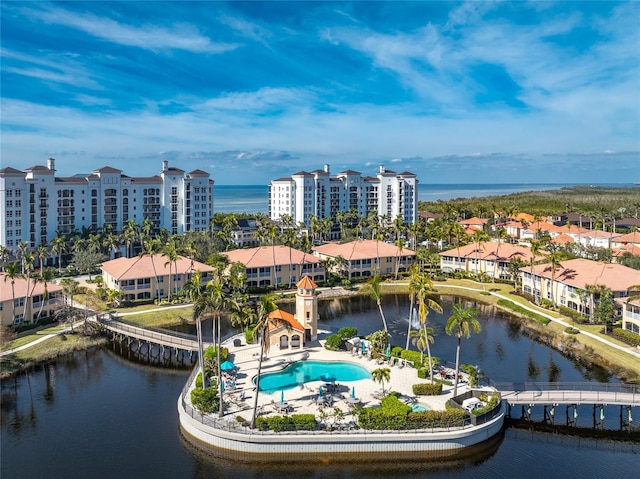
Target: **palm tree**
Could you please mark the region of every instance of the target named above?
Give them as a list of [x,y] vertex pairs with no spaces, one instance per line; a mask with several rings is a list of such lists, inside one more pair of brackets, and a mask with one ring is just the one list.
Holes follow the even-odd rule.
[[253,411],[250,427],[255,429],[255,422],[257,411],[261,372],[263,359],[264,355],[268,353],[270,345],[269,326],[278,320],[271,319],[269,316],[271,312],[275,311],[277,307],[274,301],[275,297],[272,293],[259,296],[256,308],[256,323],[253,332],[254,341],[259,340],[260,352],[256,380],[256,384]]
[[[198,346],[198,362],[204,389],[206,386],[206,379],[204,367],[204,352],[202,332],[201,321],[202,320],[201,316],[204,312],[204,309],[206,305],[202,299],[204,295],[201,278],[201,272],[197,269],[191,278],[190,282],[185,285],[184,290],[185,294],[189,301],[194,304],[193,311],[193,317],[196,327]],[[197,303],[199,307],[195,307]]]
[[283,243],[288,247],[289,251],[289,288],[291,288],[293,283],[292,256],[292,247],[295,242],[297,234],[295,230],[291,227],[287,227],[282,233],[281,236]]
[[25,272],[24,275],[27,281],[26,288],[26,295],[24,303],[23,315],[23,319],[26,320],[27,316],[27,306],[30,301],[31,293],[29,289],[33,271],[34,271],[34,255],[31,253],[24,253],[22,258],[23,262],[23,267]]
[[2,271],[6,270],[5,269],[5,264],[11,254],[11,249],[3,245],[0,245],[0,263],[2,266]]
[[45,246],[44,244],[37,247],[35,254],[38,260],[38,264],[40,269],[44,268],[46,260],[50,257],[50,252],[46,245]]
[[268,227],[268,236],[270,240],[272,250],[273,262],[273,286],[276,290],[278,286],[277,282],[276,269],[276,263],[275,246],[276,240],[278,236],[278,227],[275,223],[270,223]]
[[501,226],[496,229],[495,234],[498,241],[498,244],[496,248],[496,257],[494,267],[493,281],[494,283],[496,278],[497,274],[497,269],[500,259],[499,251],[501,243],[501,241],[507,237],[507,230]]
[[551,297],[552,304],[555,308],[556,304],[554,291],[557,287],[555,283],[555,274],[557,269],[559,268],[563,269],[561,262],[563,260],[563,256],[561,252],[557,250],[550,252],[549,257],[547,257],[550,263],[552,279]]
[[125,224],[122,233],[123,239],[126,245],[127,249],[127,256],[128,258],[132,256],[132,252],[131,250],[132,246],[135,242],[139,235],[138,230],[138,226],[134,219],[129,219]]
[[389,368],[378,368],[371,372],[373,381],[381,383],[382,387],[382,394],[384,395],[385,391],[384,384],[385,381],[390,382],[390,372],[391,372]]
[[[424,353],[429,345],[434,343],[433,329],[424,325],[420,330],[411,331],[410,335],[411,341],[418,349],[421,353],[421,364],[424,364]],[[431,380],[433,383],[433,379],[431,376]],[[431,370],[432,373],[432,367]]]
[[403,239],[398,239],[394,242],[398,250],[396,261],[395,280],[399,279],[398,278],[400,262],[400,258],[402,255],[403,250],[405,245],[405,240]]
[[477,318],[479,312],[474,308],[466,308],[460,304],[454,304],[452,313],[447,322],[445,329],[446,333],[450,335],[454,334],[457,338],[455,379],[454,386],[453,397],[457,397],[457,391],[460,363],[460,359],[461,337],[469,338],[472,330],[476,333],[481,332],[481,326]]
[[416,290],[418,302],[418,315],[425,335],[427,339],[426,343],[426,347],[428,355],[430,378],[433,383],[433,369],[428,330],[427,322],[429,309],[432,309],[440,313],[443,311],[442,307],[437,300],[430,296],[433,290],[433,284],[428,277],[422,277]]
[[58,273],[61,274],[61,260],[62,256],[67,250],[67,245],[66,240],[64,236],[56,236],[51,243],[51,248],[53,253],[57,255],[58,259]]
[[20,270],[20,264],[16,261],[5,265],[5,269],[4,282],[10,281],[12,294],[12,323],[15,323],[15,283],[16,279],[22,277]]
[[71,320],[71,331],[73,334],[73,316],[71,313],[73,306],[73,298],[78,291],[79,282],[71,278],[63,278],[60,282],[63,288],[63,293],[67,301],[68,306],[67,313]]
[[482,245],[485,241],[486,242],[489,238],[488,234],[482,230],[476,230],[473,234],[473,240],[476,245],[476,262],[475,267],[476,271],[475,272],[478,277],[480,272],[479,270],[480,264],[480,253]]
[[530,270],[532,285],[532,293],[536,302],[537,302],[537,296],[535,293],[535,283],[534,272],[533,272],[536,260],[536,257],[541,248],[541,244],[536,240],[532,240],[530,247],[531,251],[530,266]]
[[154,259],[155,255],[160,252],[160,243],[152,238],[147,238],[142,242],[143,250],[140,254],[140,256],[148,255],[150,258],[155,279],[155,287],[154,296],[156,301],[159,301],[159,288],[158,277]]
[[40,307],[37,316],[37,320],[39,320],[44,306],[44,303],[49,300],[48,284],[53,280],[53,271],[49,268],[45,267],[40,270],[40,281],[43,283],[44,287],[43,297],[42,298]]
[[380,275],[376,274],[366,284],[364,289],[370,294],[371,298],[375,300],[382,318],[384,329],[388,336],[389,334],[388,329],[384,313],[381,302],[382,297],[381,286],[381,279]]
[[[168,259],[165,261],[164,266],[165,267],[169,266],[169,292],[168,296],[171,296],[172,269],[172,265],[175,267],[174,270],[177,275],[177,261],[179,258],[177,247],[177,241],[175,237],[172,237],[171,240],[164,245],[163,255]],[[174,294],[177,294],[177,282],[174,288]]]
[[410,302],[410,307],[409,312],[407,334],[407,338],[405,348],[407,350],[409,349],[409,345],[411,333],[413,315],[415,298],[418,287],[420,276],[418,269],[418,267],[415,263],[410,270],[410,274],[408,286],[408,290]]

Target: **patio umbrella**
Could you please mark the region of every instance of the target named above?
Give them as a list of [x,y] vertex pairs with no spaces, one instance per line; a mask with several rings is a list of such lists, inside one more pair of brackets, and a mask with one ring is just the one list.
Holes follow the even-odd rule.
[[323,389],[321,385],[319,388],[319,396],[321,396],[322,398],[323,394]]
[[226,371],[234,369],[236,367],[234,363],[230,361],[225,361],[220,365],[220,369],[224,371]]
[[385,351],[385,355],[387,359],[389,359],[391,351],[390,344],[388,344]]
[[284,390],[281,390],[280,401],[280,402],[284,402]]
[[351,397],[353,398],[357,397],[355,395],[355,387],[352,387]]
[[363,356],[366,352],[366,346],[365,342],[361,342],[361,349]]

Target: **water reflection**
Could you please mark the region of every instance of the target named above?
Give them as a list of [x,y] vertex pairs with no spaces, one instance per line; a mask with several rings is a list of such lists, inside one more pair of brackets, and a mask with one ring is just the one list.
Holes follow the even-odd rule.
[[198,473],[192,477],[199,478],[219,477],[224,478],[301,478],[330,478],[358,479],[375,477],[380,478],[422,478],[427,473],[431,474],[445,471],[453,473],[461,471],[469,467],[479,465],[490,459],[498,450],[505,437],[501,434],[479,445],[456,451],[446,451],[427,453],[400,453],[372,455],[341,454],[337,455],[325,454],[290,454],[286,456],[252,455],[213,448],[187,435],[183,432],[180,437],[184,445],[192,449],[200,465]]

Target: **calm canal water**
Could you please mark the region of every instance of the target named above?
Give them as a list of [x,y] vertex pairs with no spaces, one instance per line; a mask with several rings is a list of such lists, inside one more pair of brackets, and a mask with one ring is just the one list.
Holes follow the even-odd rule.
[[[125,359],[106,347],[71,357],[2,383],[1,412],[1,456],[0,475],[3,479],[22,478],[230,478],[392,478],[507,477],[531,478],[548,477],[634,477],[640,465],[640,445],[604,439],[596,440],[508,428],[503,437],[454,459],[414,457],[406,458],[397,457],[335,462],[332,458],[315,458],[304,464],[283,461],[273,464],[247,462],[240,456],[226,456],[193,445],[182,436],[177,420],[176,403],[189,371],[144,365]],[[481,365],[488,376],[498,381],[550,380],[618,382],[603,370],[583,367],[525,336],[515,324],[485,308],[482,315],[482,333],[462,342],[462,362]],[[324,328],[336,330],[345,325],[355,325],[363,335],[382,328],[378,309],[367,299],[359,299],[322,302]],[[403,296],[385,297],[384,308],[393,336],[391,341],[403,346],[406,335],[408,303]],[[451,298],[447,298],[444,314],[429,314],[437,334],[432,354],[452,361],[455,356],[455,339],[443,334],[444,326],[451,304]],[[578,424],[590,427],[591,417],[581,411]],[[618,420],[612,409],[606,412],[612,428]],[[634,409],[634,418],[640,418],[640,411]]]

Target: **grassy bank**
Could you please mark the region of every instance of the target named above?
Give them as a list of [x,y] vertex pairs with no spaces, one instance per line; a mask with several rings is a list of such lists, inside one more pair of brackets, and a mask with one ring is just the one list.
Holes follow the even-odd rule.
[[[499,298],[489,293],[498,293],[518,305],[531,307],[538,312],[564,321],[571,324],[571,319],[554,312],[530,305],[524,298],[513,294],[513,287],[507,284],[479,283],[467,280],[449,280],[433,284],[436,292],[443,295],[461,296],[484,304],[491,304],[517,318],[522,328],[532,337],[561,351],[565,354],[604,367],[627,382],[640,383],[640,362],[633,356],[583,334],[567,335],[564,331],[565,327],[553,321],[544,325],[524,315],[498,305]],[[100,344],[107,340],[103,338],[89,338],[74,334],[65,334],[14,354],[2,358],[1,369],[3,375],[12,373],[39,362],[47,361],[68,353]],[[132,312],[137,314],[120,316],[126,322],[148,328],[165,328],[192,322],[192,306],[159,308],[153,305],[127,310],[119,310],[120,314]],[[7,348],[12,349],[61,329],[66,326],[58,326],[40,330],[11,342]],[[382,283],[384,293],[408,294],[408,286],[406,281]],[[603,334],[601,325],[579,325],[578,328],[601,337],[612,343],[628,347],[614,338]]]

